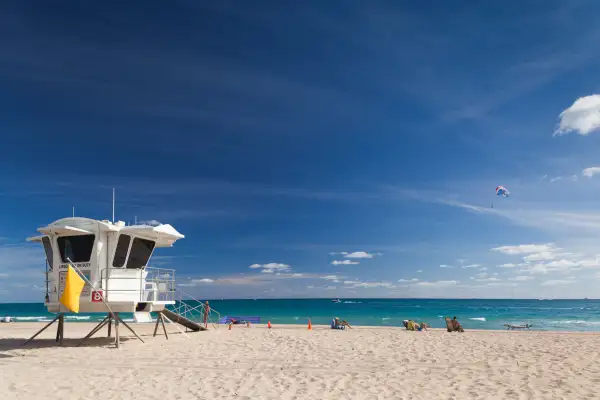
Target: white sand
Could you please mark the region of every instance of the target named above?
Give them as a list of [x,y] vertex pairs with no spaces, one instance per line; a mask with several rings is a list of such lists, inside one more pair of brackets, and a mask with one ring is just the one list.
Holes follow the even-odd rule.
[[408,332],[399,328],[357,328],[345,331],[335,331],[322,327],[276,327],[269,332],[264,326],[221,328],[207,332],[189,333],[189,340],[169,325],[170,338],[152,337],[153,325],[134,325],[147,343],[143,344],[129,334],[122,341],[122,349],[107,348],[106,329],[84,347],[75,348],[76,338],[81,338],[92,328],[93,324],[67,323],[64,348],[54,346],[55,327],[43,335],[43,339],[24,347],[18,347],[22,341],[9,338],[27,338],[43,324],[0,324],[0,399],[207,399],[228,398],[251,399],[568,399],[600,399],[600,334],[484,331],[449,334],[444,331]]

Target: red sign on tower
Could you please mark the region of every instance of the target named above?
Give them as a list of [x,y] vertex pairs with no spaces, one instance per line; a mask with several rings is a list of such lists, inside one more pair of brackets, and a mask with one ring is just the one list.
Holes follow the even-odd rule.
[[94,302],[101,302],[103,297],[103,294],[101,290],[97,291],[93,291],[92,293],[92,297],[91,301]]

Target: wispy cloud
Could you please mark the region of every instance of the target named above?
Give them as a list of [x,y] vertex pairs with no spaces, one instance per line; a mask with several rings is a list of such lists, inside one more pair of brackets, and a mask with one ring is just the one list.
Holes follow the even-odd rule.
[[568,108],[561,112],[559,116],[559,125],[554,135],[558,136],[574,132],[580,135],[586,136],[593,132],[600,130],[600,95],[595,94],[593,95],[585,96],[578,99]]
[[150,219],[152,220],[147,220],[139,221],[138,224],[143,225],[156,226],[161,225],[161,222],[154,219]]
[[430,287],[446,287],[455,285],[459,284],[459,281],[453,280],[441,280],[437,281],[421,281],[416,283],[417,286]]
[[336,283],[341,282],[341,281],[344,277],[336,275],[327,275],[319,277],[322,279],[329,280]]
[[192,283],[212,283],[216,282],[212,279],[206,278],[202,278],[200,279],[196,279],[192,280]]
[[356,265],[361,263],[357,261],[347,260],[335,260],[330,263],[333,265]]
[[576,280],[573,278],[569,278],[565,279],[556,279],[543,281],[540,285],[543,286],[556,286],[567,285],[576,283]]
[[510,278],[507,280],[520,282],[527,281],[535,279],[531,276],[524,275],[521,275]]
[[481,264],[470,264],[468,265],[464,265],[460,267],[466,269],[474,268],[478,268],[482,266]]
[[271,273],[278,272],[287,272],[291,270],[291,269],[290,265],[285,264],[281,263],[269,263],[267,264],[253,264],[248,267],[251,269],[260,269],[262,273],[273,274]]
[[444,264],[439,265],[440,268],[446,269],[450,269],[454,268],[453,266]]
[[497,265],[498,268],[515,268],[525,266],[528,264],[526,263],[507,263],[503,264]]
[[343,282],[346,288],[394,288],[395,286],[390,282],[365,282],[359,281],[353,280],[355,281],[345,281]]
[[555,248],[553,243],[549,243],[545,244],[528,244],[508,246],[502,246],[490,249],[493,251],[502,253],[510,255],[518,255],[525,254],[546,252],[553,251]]

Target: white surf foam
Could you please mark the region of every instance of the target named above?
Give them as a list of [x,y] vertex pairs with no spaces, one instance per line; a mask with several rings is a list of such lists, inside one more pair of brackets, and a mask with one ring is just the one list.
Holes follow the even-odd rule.
[[27,317],[11,317],[15,320],[20,321],[39,321],[47,319],[49,317],[41,316],[31,316]]
[[90,316],[66,316],[65,318],[68,320],[88,320],[92,317]]
[[486,318],[484,317],[476,317],[474,318],[468,318],[471,320],[477,321],[486,322]]

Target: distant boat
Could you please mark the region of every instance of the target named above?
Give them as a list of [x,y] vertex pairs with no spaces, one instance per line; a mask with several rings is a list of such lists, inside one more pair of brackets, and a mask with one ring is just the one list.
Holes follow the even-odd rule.
[[341,303],[341,301],[338,297],[338,299],[333,299],[332,302],[337,303]]

